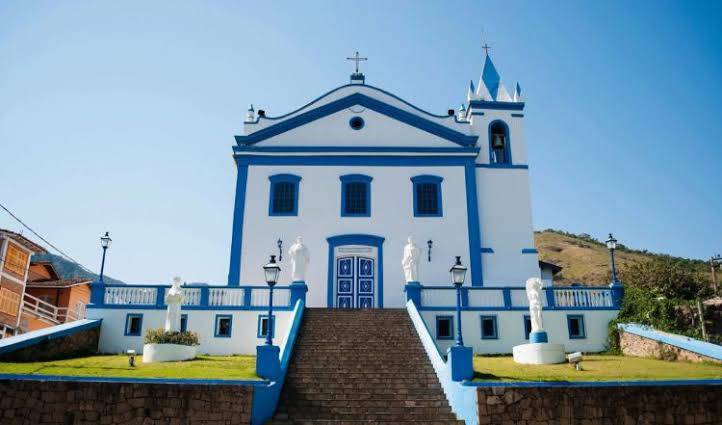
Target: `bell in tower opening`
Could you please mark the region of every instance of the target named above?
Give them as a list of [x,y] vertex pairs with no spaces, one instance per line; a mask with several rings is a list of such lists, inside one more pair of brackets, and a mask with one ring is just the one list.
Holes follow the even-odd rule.
[[501,122],[494,122],[491,126],[491,162],[497,164],[504,164],[510,162],[509,154],[507,144],[507,127]]

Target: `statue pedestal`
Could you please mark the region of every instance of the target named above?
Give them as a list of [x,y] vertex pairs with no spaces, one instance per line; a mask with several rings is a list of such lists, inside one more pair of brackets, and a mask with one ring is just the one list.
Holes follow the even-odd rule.
[[513,347],[513,358],[516,363],[537,365],[563,363],[566,361],[565,352],[565,348],[563,344],[554,344],[545,342],[537,343],[532,343],[520,345]]

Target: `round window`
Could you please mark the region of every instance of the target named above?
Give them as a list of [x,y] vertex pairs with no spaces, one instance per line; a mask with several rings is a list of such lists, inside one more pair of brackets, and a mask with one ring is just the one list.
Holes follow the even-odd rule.
[[363,118],[362,118],[358,116],[355,116],[350,119],[349,124],[351,128],[355,130],[359,130],[363,128],[365,123],[364,122]]

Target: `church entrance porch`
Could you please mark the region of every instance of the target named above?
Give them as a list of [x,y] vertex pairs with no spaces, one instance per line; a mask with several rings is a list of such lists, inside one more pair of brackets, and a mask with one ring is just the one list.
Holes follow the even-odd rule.
[[384,238],[368,235],[341,235],[328,238],[329,244],[327,302],[328,308],[351,309],[383,308],[383,259],[382,246]]

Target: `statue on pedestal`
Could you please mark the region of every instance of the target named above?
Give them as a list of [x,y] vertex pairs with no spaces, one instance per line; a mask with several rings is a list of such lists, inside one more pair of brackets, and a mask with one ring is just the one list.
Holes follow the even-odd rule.
[[296,282],[305,281],[305,276],[308,264],[310,260],[310,251],[303,243],[302,237],[298,236],[294,244],[290,248],[288,252],[292,262],[292,282]]
[[172,285],[165,297],[165,301],[167,308],[165,324],[164,328],[166,332],[180,332],[181,328],[181,308],[184,298],[181,286],[181,277],[174,277]]
[[526,281],[526,292],[528,300],[530,314],[531,328],[531,333],[543,332],[542,315],[542,302],[541,298],[542,280],[538,278],[531,278]]
[[419,275],[418,268],[419,261],[418,261],[421,251],[415,244],[412,237],[410,235],[407,240],[408,243],[404,246],[404,250],[403,257],[401,262],[404,272],[406,282],[418,282]]

